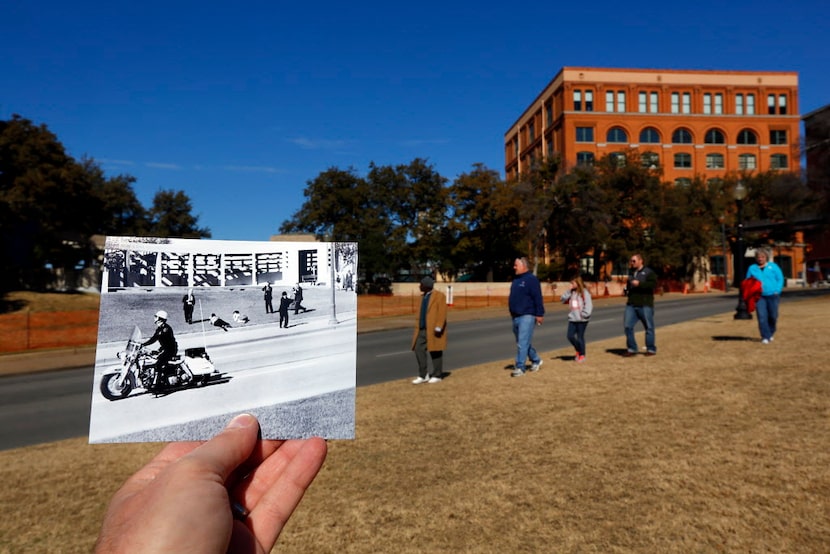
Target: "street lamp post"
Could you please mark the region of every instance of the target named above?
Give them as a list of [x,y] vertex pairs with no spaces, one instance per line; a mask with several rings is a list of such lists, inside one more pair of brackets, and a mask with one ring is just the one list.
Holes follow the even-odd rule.
[[747,307],[741,292],[741,285],[744,275],[744,260],[745,248],[743,238],[743,213],[742,215],[743,202],[747,193],[746,188],[740,180],[734,190],[734,197],[736,201],[737,209],[737,234],[733,283],[738,293],[738,302],[734,316],[735,320],[745,320],[752,319],[751,314],[747,311]]

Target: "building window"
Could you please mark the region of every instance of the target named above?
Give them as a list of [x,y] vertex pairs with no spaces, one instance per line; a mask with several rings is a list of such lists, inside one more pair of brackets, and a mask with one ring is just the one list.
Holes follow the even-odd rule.
[[639,113],[658,113],[658,92],[650,92],[642,91],[638,93],[638,109]]
[[685,92],[682,96],[682,114],[691,114],[691,93]]
[[573,96],[574,100],[574,111],[593,111],[593,90],[574,90]]
[[639,139],[640,143],[648,143],[646,144],[660,143],[660,137],[659,133],[655,128],[651,127],[647,127],[641,131]]
[[547,104],[545,105],[546,117],[546,123],[548,127],[552,126],[553,120],[553,111],[552,104]]
[[703,96],[703,114],[712,114],[712,93],[705,93]]
[[674,155],[674,168],[692,168],[692,158],[691,154],[685,153],[678,153]]
[[736,95],[736,104],[735,113],[738,115],[743,115],[744,111],[744,95],[740,93]]
[[711,129],[706,132],[704,142],[707,144],[724,144],[725,142],[724,136],[722,132],[716,129]]
[[737,144],[746,145],[754,145],[758,143],[757,136],[752,130],[746,129],[742,129],[738,134],[737,140]]
[[769,94],[768,97],[768,114],[773,116],[776,112],[776,96],[773,94]]
[[788,166],[788,162],[787,155],[781,154],[772,154],[771,161],[770,165],[771,169],[786,169]]
[[624,143],[628,142],[627,134],[622,128],[618,127],[612,127],[607,133],[606,142],[611,143]]
[[532,143],[535,139],[535,124],[533,120],[531,120],[528,125],[528,143]]
[[606,91],[606,111],[611,112],[616,112],[621,113],[625,112],[625,91]]
[[644,152],[641,156],[641,163],[644,168],[656,169],[659,165],[659,155],[654,152]]
[[722,169],[725,167],[724,158],[723,154],[716,153],[706,154],[706,169]]
[[518,157],[519,151],[519,143],[518,136],[515,136],[513,142],[514,150],[514,154],[517,158]]
[[594,143],[594,131],[593,127],[576,127],[576,142],[587,142]]
[[726,267],[725,263],[725,259],[723,255],[710,256],[710,271],[712,275],[726,275],[725,271]]
[[595,161],[595,155],[591,152],[577,152],[577,166],[593,166]]
[[787,130],[770,130],[770,145],[783,145],[787,144]]
[[723,114],[723,93],[716,93],[714,97],[714,113],[717,115]]
[[778,98],[779,102],[778,101],[779,114],[783,115],[787,114],[787,98],[785,94],[780,94]]
[[611,160],[615,163],[617,167],[625,167],[627,160],[625,153],[621,152],[614,152],[609,155]]
[[755,94],[747,94],[746,99],[746,115],[755,115]]
[[738,157],[738,163],[739,169],[744,170],[752,170],[757,168],[757,162],[755,154],[740,154]]
[[680,94],[675,92],[671,93],[671,113],[676,114],[680,113]]
[[673,132],[672,137],[672,144],[692,144],[692,136],[690,131],[684,128],[679,128]]
[[692,182],[690,178],[684,178],[686,177],[682,178],[677,178],[674,182],[675,186],[686,187],[690,187]]

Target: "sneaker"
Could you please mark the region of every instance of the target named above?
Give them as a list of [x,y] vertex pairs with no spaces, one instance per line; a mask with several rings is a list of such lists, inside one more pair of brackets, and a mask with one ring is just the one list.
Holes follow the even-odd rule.
[[412,381],[412,384],[419,384],[427,382],[428,380],[427,378],[421,377],[420,376],[418,377]]
[[522,370],[517,368],[511,373],[511,377],[518,377],[523,376],[525,372]]
[[430,377],[427,382],[431,384],[438,383],[439,383],[443,380],[441,378],[437,377]]
[[769,344],[770,342],[770,340],[765,338],[763,340],[762,338],[761,344]]
[[575,360],[575,361],[579,363],[583,363],[585,360],[585,355],[578,355]]
[[656,355],[656,351],[647,351],[645,354],[645,356],[654,356]]
[[774,336],[771,336],[769,339],[770,342],[773,342],[774,340]]
[[532,364],[529,370],[529,371],[534,372],[538,371],[543,363],[541,359],[537,362]]

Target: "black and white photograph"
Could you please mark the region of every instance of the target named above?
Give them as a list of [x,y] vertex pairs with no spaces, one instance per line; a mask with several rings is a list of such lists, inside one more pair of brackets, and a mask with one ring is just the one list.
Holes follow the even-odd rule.
[[357,243],[297,242],[257,242],[137,237],[107,237],[104,254],[98,335],[92,391],[89,443],[102,443],[206,440],[220,431],[231,417],[244,411],[258,417],[264,439],[285,439],[317,436],[329,439],[354,439],[355,420],[357,300],[352,282],[358,257]]

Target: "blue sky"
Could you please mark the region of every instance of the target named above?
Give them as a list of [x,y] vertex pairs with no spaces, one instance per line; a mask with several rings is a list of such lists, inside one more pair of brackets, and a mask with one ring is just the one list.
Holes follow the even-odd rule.
[[266,240],[302,205],[305,183],[332,166],[366,173],[369,163],[397,165],[422,156],[450,181],[479,162],[503,172],[503,134],[562,66],[798,71],[801,115],[830,103],[830,10],[825,0],[652,2],[636,5],[617,2],[463,2],[423,0],[418,2],[210,2],[146,0],[135,4],[79,0],[7,2],[0,12],[0,119],[15,113],[51,128],[73,157],[92,156],[109,175],[133,174],[137,196],[146,206],[159,189],[184,190],[192,199],[195,212],[218,240]]

